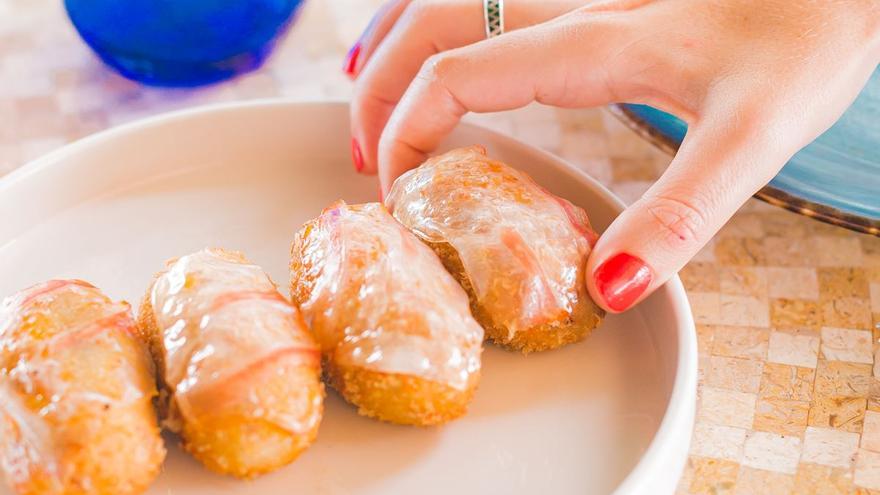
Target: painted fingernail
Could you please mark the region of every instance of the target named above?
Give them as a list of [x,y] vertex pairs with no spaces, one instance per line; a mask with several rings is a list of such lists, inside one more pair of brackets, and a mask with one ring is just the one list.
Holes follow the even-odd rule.
[[623,311],[629,308],[645,291],[653,278],[652,270],[642,259],[626,253],[620,253],[604,261],[594,272],[596,288],[608,307],[615,311]]
[[364,167],[363,157],[358,141],[354,138],[352,138],[351,143],[351,149],[352,159],[355,168],[357,172],[361,172]]
[[358,59],[361,49],[361,44],[359,40],[350,50],[347,55],[343,68],[344,71],[349,77],[354,78],[355,76],[355,70]]

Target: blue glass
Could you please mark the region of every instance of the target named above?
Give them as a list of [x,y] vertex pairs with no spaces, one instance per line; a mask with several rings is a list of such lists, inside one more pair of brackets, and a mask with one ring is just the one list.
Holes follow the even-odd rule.
[[195,86],[220,81],[259,67],[270,53],[278,37],[284,33],[302,0],[64,0],[68,15],[82,37],[104,62],[126,77],[151,85],[168,86]]
[[[854,103],[831,128],[794,156],[776,177],[769,184],[792,196],[814,204],[830,207],[844,214],[863,218],[870,222],[880,222],[880,68],[874,73]],[[674,116],[644,105],[625,105],[635,116],[660,134],[665,140],[678,144],[682,142],[687,130],[687,125]]]

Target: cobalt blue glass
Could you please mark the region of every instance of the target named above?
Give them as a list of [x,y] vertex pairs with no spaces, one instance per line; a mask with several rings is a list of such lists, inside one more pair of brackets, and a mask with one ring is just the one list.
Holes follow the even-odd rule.
[[259,67],[270,53],[278,37],[284,33],[302,0],[64,0],[70,19],[84,40],[104,62],[126,77],[151,85],[168,86],[196,86],[220,81]]

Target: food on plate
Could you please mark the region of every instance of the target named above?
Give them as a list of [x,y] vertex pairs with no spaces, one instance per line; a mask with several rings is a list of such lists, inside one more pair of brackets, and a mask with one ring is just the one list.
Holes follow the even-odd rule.
[[487,336],[497,343],[526,353],[556,348],[582,339],[600,324],[604,312],[589,298],[584,281],[586,260],[597,238],[583,210],[545,190],[524,173],[488,157],[482,147],[476,146],[454,150],[428,160],[418,168],[406,172],[394,183],[386,201],[394,216],[437,252],[446,267],[468,293],[473,314],[486,330]]
[[32,287],[7,298],[0,305],[0,469],[16,494],[135,494],[143,492],[160,471],[165,451],[152,401],[156,394],[152,363],[138,336],[128,303],[113,301],[89,283],[76,280],[53,280]]
[[430,425],[442,423],[463,415],[478,383],[483,330],[470,314],[466,294],[444,268],[435,254],[392,217],[384,206],[376,203],[349,206],[340,200],[324,210],[320,216],[306,224],[296,235],[291,254],[291,295],[310,325],[322,350],[328,382],[364,415],[399,424]]
[[319,350],[296,309],[279,292],[267,274],[239,253],[215,249],[206,249],[168,262],[166,269],[158,274],[145,295],[139,317],[139,328],[157,364],[160,387],[160,413],[169,429],[181,435],[184,448],[211,470],[243,478],[250,478],[290,463],[315,440],[322,415],[324,390],[320,378]]

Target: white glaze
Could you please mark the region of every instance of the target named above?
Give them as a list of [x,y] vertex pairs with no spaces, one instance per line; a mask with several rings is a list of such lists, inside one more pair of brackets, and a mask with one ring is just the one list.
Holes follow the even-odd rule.
[[298,234],[293,254],[307,270],[299,283],[310,284],[307,298],[299,303],[303,314],[312,326],[323,352],[332,356],[339,364],[355,366],[382,372],[412,375],[464,389],[479,368],[483,330],[471,316],[466,295],[431,250],[391,217],[383,205],[376,203],[350,206],[340,201],[330,207]]
[[[6,299],[0,305],[0,438],[18,438],[19,442],[10,442],[0,449],[0,466],[10,480],[22,481],[33,475],[32,470],[38,469],[60,488],[69,468],[62,463],[55,445],[55,437],[76,414],[88,409],[101,410],[125,406],[151,396],[154,392],[146,355],[134,336],[134,325],[128,304],[112,302],[97,289],[82,281],[50,281],[30,288]],[[101,383],[86,382],[75,378],[85,362],[101,371]],[[89,428],[81,423],[82,432],[87,432]],[[97,414],[92,421],[101,422]]]
[[279,294],[275,285],[260,267],[217,250],[206,249],[170,262],[168,269],[156,279],[150,294],[155,321],[162,334],[165,359],[164,379],[174,392],[174,399],[185,421],[198,421],[199,412],[229,406],[233,402],[246,408],[251,417],[265,419],[295,434],[309,431],[319,419],[316,414],[303,418],[293,418],[261,403],[256,396],[233,397],[220,393],[220,387],[237,379],[246,379],[249,371],[272,360],[283,359],[286,364],[306,364],[317,367],[317,348],[302,325],[297,310]]
[[488,158],[481,147],[472,147],[455,150],[431,159],[419,167],[404,174],[395,182],[386,201],[397,219],[427,241],[449,243],[457,252],[479,301],[486,306],[495,323],[508,328],[511,333],[558,320],[563,316],[571,314],[578,301],[588,297],[584,283],[584,269],[595,235],[583,210],[543,189],[526,174]]

